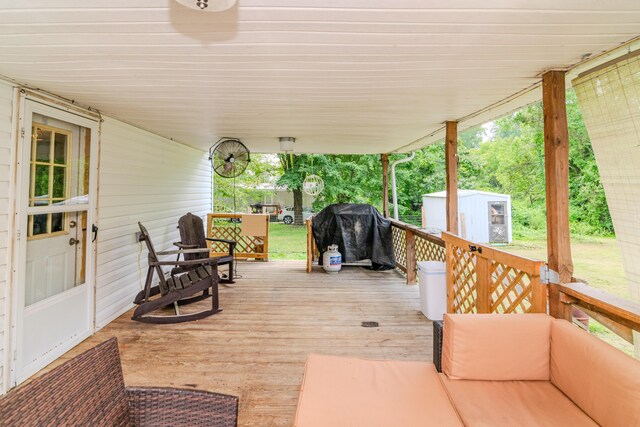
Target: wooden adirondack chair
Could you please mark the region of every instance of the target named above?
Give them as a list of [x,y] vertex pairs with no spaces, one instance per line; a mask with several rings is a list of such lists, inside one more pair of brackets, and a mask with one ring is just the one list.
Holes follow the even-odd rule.
[[[142,224],[138,223],[141,231],[140,240],[145,242],[148,250],[148,260],[149,266],[144,290],[138,293],[133,302],[138,305],[131,319],[149,323],[177,323],[200,319],[223,311],[219,308],[217,259],[208,257],[188,260],[160,261],[157,255],[175,255],[184,257],[189,255],[203,253],[204,249],[185,249],[169,251],[156,252],[150,239],[148,231]],[[179,304],[187,304],[203,300],[210,295],[212,299],[212,308],[195,313],[180,315]],[[173,304],[176,315],[147,315],[151,312]],[[165,278],[162,266],[172,266],[170,278]],[[158,284],[152,287],[154,272],[158,277]],[[160,297],[151,299],[159,293]],[[211,296],[209,292],[211,288]]]
[[181,238],[181,242],[175,242],[174,245],[183,250],[198,249],[207,249],[207,251],[188,253],[182,254],[185,260],[200,260],[209,258],[209,251],[207,242],[219,242],[227,244],[229,249],[228,255],[212,258],[217,260],[217,265],[228,265],[228,273],[220,275],[220,283],[235,283],[234,278],[234,253],[236,245],[235,241],[231,240],[212,238],[206,237],[204,226],[201,218],[189,212],[179,219],[178,226]]

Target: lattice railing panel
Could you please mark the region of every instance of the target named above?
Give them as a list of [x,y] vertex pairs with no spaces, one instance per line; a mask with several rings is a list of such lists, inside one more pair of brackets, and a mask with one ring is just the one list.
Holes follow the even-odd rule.
[[488,246],[476,244],[445,232],[442,237],[446,243],[448,302],[448,313],[545,313],[547,308],[546,299],[546,289],[540,282],[540,271],[545,262],[525,258]]
[[[264,250],[264,237],[244,236],[241,233],[242,227],[226,226],[224,227],[212,227],[211,232],[211,237],[236,241],[236,252],[241,253],[262,253]],[[228,253],[228,246],[226,243],[218,242],[212,242],[211,250],[215,253]]]
[[449,313],[473,313],[477,312],[476,302],[477,300],[477,291],[476,286],[477,282],[476,265],[477,262],[476,255],[464,250],[459,247],[453,246],[451,252],[451,265],[448,272],[451,276],[452,289],[450,307]]
[[406,272],[407,261],[406,242],[406,230],[392,225],[392,236],[394,253],[397,265]]
[[533,289],[531,277],[527,273],[501,263],[493,262],[491,266],[491,286],[490,290],[491,300],[491,312],[496,313],[528,313],[532,311],[533,305]]
[[415,241],[415,245],[416,261],[438,261],[445,262],[446,254],[444,246],[439,245],[422,237],[417,234]]

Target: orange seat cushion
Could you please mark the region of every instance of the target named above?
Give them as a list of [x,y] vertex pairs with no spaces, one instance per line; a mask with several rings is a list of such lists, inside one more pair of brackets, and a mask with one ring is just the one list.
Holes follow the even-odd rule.
[[432,425],[442,427],[462,425],[441,384],[433,364],[424,362],[398,361],[377,361],[310,354],[307,360],[294,427],[324,427],[357,426],[376,427],[401,426],[406,427]]
[[467,427],[532,427],[549,426],[566,427],[598,426],[597,424],[551,383],[547,381],[488,381],[456,380],[448,379],[445,374],[440,374],[440,378],[462,420]]
[[541,380],[548,381],[550,377],[549,359],[551,326],[552,318],[544,314],[445,314],[444,319],[444,327],[442,361],[443,372],[453,379],[484,380]]
[[551,382],[561,390],[578,406],[602,426],[640,426],[640,361],[634,359],[565,320],[553,320],[551,332]]

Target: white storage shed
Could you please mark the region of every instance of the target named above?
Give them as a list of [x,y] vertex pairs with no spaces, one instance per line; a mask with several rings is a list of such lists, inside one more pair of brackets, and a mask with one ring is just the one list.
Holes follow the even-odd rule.
[[[511,214],[511,199],[510,195],[471,190],[458,190],[459,232],[461,237],[479,243],[511,243],[512,239]],[[428,230],[437,229],[441,231],[446,229],[446,191],[442,191],[423,195],[423,223]]]

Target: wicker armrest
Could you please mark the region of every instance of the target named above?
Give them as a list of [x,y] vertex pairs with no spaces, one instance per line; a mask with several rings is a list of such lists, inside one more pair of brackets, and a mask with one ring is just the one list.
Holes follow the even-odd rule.
[[433,321],[433,362],[438,372],[442,372],[441,360],[442,358],[442,351],[443,329],[443,321]]
[[237,427],[238,398],[234,396],[203,391],[169,388],[128,387],[126,389],[130,412],[131,421],[134,426],[171,426],[179,427],[195,426],[230,427]]

